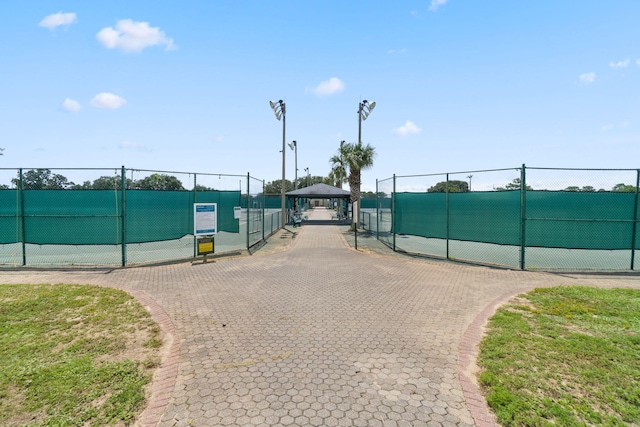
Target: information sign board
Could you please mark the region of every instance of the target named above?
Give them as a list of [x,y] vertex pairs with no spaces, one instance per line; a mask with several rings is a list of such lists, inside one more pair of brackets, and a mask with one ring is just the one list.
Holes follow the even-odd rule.
[[217,203],[194,203],[194,236],[211,235],[216,234],[217,230]]

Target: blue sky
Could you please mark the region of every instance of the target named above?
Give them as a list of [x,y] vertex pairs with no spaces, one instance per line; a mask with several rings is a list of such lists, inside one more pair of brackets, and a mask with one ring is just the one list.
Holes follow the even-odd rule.
[[[286,141],[298,140],[298,174],[327,175],[340,140],[357,141],[357,110],[360,100],[376,101],[376,108],[362,126],[363,141],[374,146],[378,154],[373,169],[363,172],[364,190],[375,189],[375,180],[391,176],[527,166],[583,168],[640,168],[640,4],[637,0],[585,1],[570,0],[506,1],[433,0],[384,2],[346,1],[101,1],[3,0],[0,55],[2,116],[0,123],[0,167],[125,167],[156,170],[246,174],[270,181],[281,177],[282,122],[277,121],[267,101],[284,99],[287,106]],[[294,153],[287,149],[287,179],[294,179]]]

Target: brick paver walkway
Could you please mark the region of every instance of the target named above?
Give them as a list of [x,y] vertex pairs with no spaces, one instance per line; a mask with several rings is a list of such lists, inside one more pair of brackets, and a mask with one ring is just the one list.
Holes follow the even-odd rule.
[[[184,264],[105,271],[8,271],[0,273],[0,283],[89,283],[126,289],[151,308],[174,342],[154,386],[152,401],[140,421],[140,425],[181,426],[261,426],[284,425],[371,426],[468,426],[493,424],[473,383],[473,357],[483,323],[496,305],[513,295],[535,287],[564,284],[587,284],[640,287],[640,279],[633,276],[567,276],[495,269],[400,257],[367,254],[351,250],[335,226],[303,226],[288,251],[196,265]],[[316,209],[310,219],[322,219],[329,211]]]

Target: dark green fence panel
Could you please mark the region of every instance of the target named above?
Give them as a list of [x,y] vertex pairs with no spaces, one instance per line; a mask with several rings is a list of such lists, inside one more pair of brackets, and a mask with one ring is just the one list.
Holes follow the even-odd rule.
[[603,192],[527,191],[527,221],[526,226],[527,246],[578,249],[631,249],[632,242],[635,193]]
[[[126,197],[126,207],[127,211],[126,222],[126,243],[138,243],[179,239],[187,235],[193,234],[193,193],[184,191],[134,190],[127,190]],[[197,199],[200,200],[200,192]]]
[[39,244],[66,244],[77,245],[116,244],[120,243],[120,225],[118,211],[119,192],[111,190],[23,190],[25,239],[26,243]]
[[405,235],[414,235],[429,238],[446,238],[446,197],[445,193],[397,193],[395,202],[396,206],[395,230],[396,234]]
[[7,244],[21,242],[19,217],[18,216],[20,211],[19,202],[19,192],[16,190],[0,190],[0,244]]
[[469,241],[509,245],[519,245],[520,207],[520,191],[506,191],[502,192],[449,193],[449,225],[450,231],[449,238],[453,240]]
[[266,195],[264,198],[264,207],[267,209],[276,209],[281,208],[281,197],[280,195],[276,196],[274,195]]
[[361,198],[361,209],[376,209],[377,205],[377,200],[374,198]]
[[[635,248],[633,249],[640,249],[640,224],[636,223],[636,226],[635,231],[636,229]],[[639,214],[637,215],[640,215],[640,199],[639,197],[638,202],[637,211]],[[640,219],[640,218],[635,219],[637,220]],[[636,261],[636,262],[640,261],[640,260]]]
[[[193,222],[193,192],[181,191],[133,190],[128,190],[126,195],[127,209],[127,243],[137,243],[178,239],[193,234],[194,227]],[[240,191],[206,191],[197,193],[198,203],[218,203],[218,231],[224,231],[234,233],[239,233],[239,222],[234,217],[233,208],[240,205]]]

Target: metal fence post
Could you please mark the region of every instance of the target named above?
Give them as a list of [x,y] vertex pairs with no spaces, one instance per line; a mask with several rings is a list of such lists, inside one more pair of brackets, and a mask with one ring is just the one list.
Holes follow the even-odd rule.
[[524,270],[526,266],[525,256],[526,246],[526,167],[523,163],[521,171],[520,205],[520,269]]
[[376,239],[379,240],[379,220],[380,214],[379,189],[379,182],[377,178],[376,180]]
[[266,225],[265,220],[265,193],[264,195],[265,182],[263,178],[262,183],[262,200],[261,205],[262,225],[262,239],[264,242],[265,238],[265,229]]
[[246,238],[247,250],[249,250],[250,246],[250,173],[247,173],[247,193],[246,197],[247,203],[247,227]]
[[631,257],[631,270],[633,271],[635,268],[635,261],[636,239],[637,230],[638,212],[639,191],[640,183],[640,169],[637,170],[634,204],[634,214],[632,226]]
[[122,267],[126,266],[126,207],[126,171],[124,165],[121,168],[121,231],[121,247]]
[[394,173],[393,178],[393,186],[392,209],[392,215],[391,228],[393,239],[393,251],[396,251],[396,176]]
[[[194,173],[194,183],[193,192],[194,196],[193,200],[194,204],[197,203],[197,175],[198,174]],[[193,257],[196,258],[197,256],[197,238],[194,234],[193,239]],[[191,209],[195,209],[192,206]],[[195,223],[194,225],[194,231],[195,229]]]
[[449,241],[450,225],[449,221],[450,217],[449,204],[449,175],[447,172],[446,176],[445,193],[445,211],[446,221],[445,219],[446,227],[446,259],[450,259],[449,250]]
[[18,188],[20,204],[20,229],[22,252],[22,265],[26,267],[26,253],[25,218],[24,198],[23,179],[23,170],[21,167],[19,170],[19,188]]

